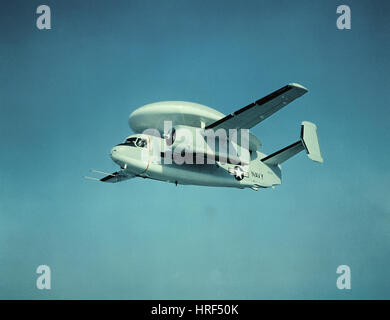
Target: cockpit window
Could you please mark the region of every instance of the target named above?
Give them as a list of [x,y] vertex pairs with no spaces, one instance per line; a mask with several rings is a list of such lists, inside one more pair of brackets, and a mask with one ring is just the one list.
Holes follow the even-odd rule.
[[138,139],[136,143],[137,146],[143,148],[145,148],[147,145],[147,141],[144,139]]
[[126,139],[125,144],[129,146],[135,147],[136,146],[136,142],[138,138],[134,137]]
[[146,148],[147,146],[147,140],[145,139],[140,138],[136,137],[130,137],[132,138],[127,138],[126,141],[121,145],[126,145],[131,147],[135,147]]

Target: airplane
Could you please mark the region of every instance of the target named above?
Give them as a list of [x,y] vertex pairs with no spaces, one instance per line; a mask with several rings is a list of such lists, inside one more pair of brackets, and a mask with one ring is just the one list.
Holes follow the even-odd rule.
[[[281,109],[294,100],[309,92],[306,88],[296,83],[291,83],[268,95],[230,114],[225,115],[214,109],[197,103],[178,101],[166,101],[153,103],[142,106],[131,113],[129,117],[129,126],[136,133],[127,137],[125,141],[113,147],[110,153],[111,159],[122,168],[114,173],[108,173],[96,170],[90,171],[106,175],[99,179],[91,177],[85,178],[110,183],[115,183],[138,177],[152,179],[176,184],[221,187],[250,188],[256,191],[260,188],[272,188],[282,183],[282,169],[281,164],[301,151],[305,151],[310,159],[317,162],[323,162],[315,124],[304,120],[301,125],[300,139],[284,148],[268,155],[258,151],[262,145],[259,139],[248,131]],[[202,147],[193,146],[188,148],[187,152],[195,162],[176,163],[172,160],[175,153],[174,146],[178,147],[182,142],[179,138],[183,132],[189,132],[206,143]],[[245,129],[247,140],[241,138],[241,143],[233,143],[231,137],[220,137],[211,149],[204,132],[214,131],[219,129],[226,130],[242,130],[241,137],[245,136]],[[247,155],[246,160],[241,160],[245,157],[230,157],[230,153],[224,157],[222,152],[223,138],[232,149],[242,147],[242,153]],[[214,156],[215,161],[210,163],[200,161]],[[166,128],[167,120],[172,124],[172,128],[167,132]],[[181,156],[184,148],[178,148]]]

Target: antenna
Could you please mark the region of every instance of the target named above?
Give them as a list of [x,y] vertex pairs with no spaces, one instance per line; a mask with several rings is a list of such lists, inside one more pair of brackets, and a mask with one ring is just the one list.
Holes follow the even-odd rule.
[[101,180],[93,177],[85,176],[83,177],[86,179],[95,181],[99,181]]

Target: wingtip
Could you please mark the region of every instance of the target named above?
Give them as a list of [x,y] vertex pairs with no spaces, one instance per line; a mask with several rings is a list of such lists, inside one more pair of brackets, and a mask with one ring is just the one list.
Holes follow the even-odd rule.
[[296,83],[291,83],[288,85],[294,87],[304,90],[305,92],[309,92],[307,91],[309,90],[300,84]]

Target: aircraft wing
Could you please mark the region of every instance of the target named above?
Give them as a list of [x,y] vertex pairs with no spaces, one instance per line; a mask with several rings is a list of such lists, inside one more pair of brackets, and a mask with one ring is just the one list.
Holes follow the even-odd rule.
[[86,179],[104,182],[115,183],[130,179],[134,177],[134,175],[129,174],[124,171],[125,170],[120,170],[110,174],[111,173],[108,173],[96,170],[91,170],[91,172],[103,174],[107,174],[103,178],[99,179],[91,177],[85,176]]
[[105,182],[114,183],[121,182],[121,181],[133,178],[133,176],[127,174],[122,171],[118,171],[104,177],[100,179],[100,181]]
[[295,83],[291,83],[268,95],[242,108],[207,126],[206,129],[211,129],[216,130],[220,128],[226,129],[250,129],[276,112],[288,104],[308,91],[305,87]]

